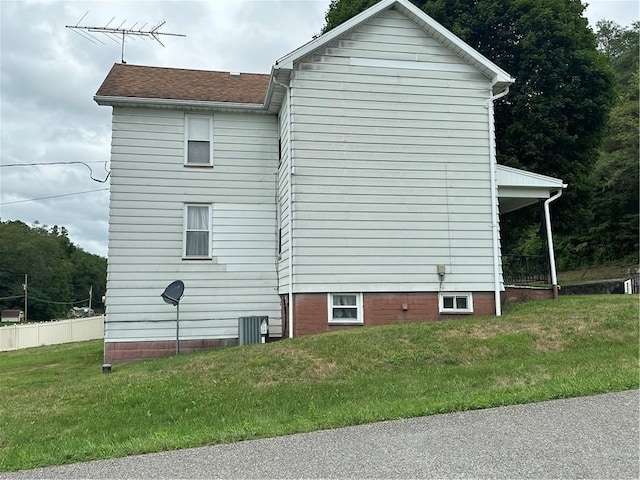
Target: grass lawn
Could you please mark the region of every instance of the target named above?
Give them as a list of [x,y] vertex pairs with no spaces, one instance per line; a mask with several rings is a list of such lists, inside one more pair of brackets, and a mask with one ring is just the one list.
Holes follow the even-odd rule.
[[0,471],[5,471],[287,434],[392,419],[639,388],[638,342],[639,308],[638,296],[564,296],[558,300],[517,305],[500,318],[462,318],[453,321],[417,323],[351,330],[261,345],[230,348],[132,364],[114,366],[112,374],[101,374],[102,342],[95,341],[0,353]]
[[[634,268],[634,262],[621,262],[619,263],[613,263],[605,265],[584,267],[580,269],[575,270],[558,272],[558,278],[560,285],[568,285],[594,281],[599,281],[611,279],[622,279],[627,278],[627,272],[629,268]],[[637,263],[635,266],[637,268]]]

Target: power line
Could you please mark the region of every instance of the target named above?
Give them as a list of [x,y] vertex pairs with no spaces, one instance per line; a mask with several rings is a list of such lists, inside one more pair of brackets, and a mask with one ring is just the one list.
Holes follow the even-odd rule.
[[79,192],[70,193],[43,197],[28,199],[9,202],[0,203],[0,206],[10,205],[15,204],[27,202],[43,200],[47,199],[65,197],[84,194],[97,192],[102,191],[108,191],[110,188],[101,188],[103,189],[98,189]]
[[[30,296],[29,299],[31,301],[35,300],[40,302],[61,305],[67,305],[72,304],[70,305],[85,303],[89,302],[89,298],[81,300],[75,301],[69,301],[63,302],[53,301],[42,299],[36,297]],[[22,298],[26,295],[22,295],[5,297],[0,297],[0,300],[5,300]]]
[[97,160],[95,161],[88,161],[84,162],[70,161],[45,162],[29,162],[21,163],[21,162],[9,164],[0,164],[0,168],[5,167],[12,167],[29,166],[52,165],[61,165],[78,163],[95,164],[102,163],[106,162],[102,160]]
[[83,165],[89,169],[90,173],[90,178],[94,181],[101,183],[105,183],[108,179],[111,173],[106,167],[107,161],[104,162],[105,167],[104,168],[108,175],[102,180],[93,177],[93,172],[92,168],[87,163],[103,163],[101,162],[93,162],[71,161],[66,161],[64,162],[39,162],[25,163],[3,164],[0,165],[0,168],[5,167],[14,167],[35,166],[58,165],[68,165],[79,164]]
[[39,301],[45,303],[55,304],[60,305],[64,305],[85,303],[89,301],[89,298],[81,300],[76,301],[60,302],[41,299],[31,296],[30,295],[29,299]]
[[4,300],[15,299],[22,298],[25,296],[23,295],[18,295],[16,296],[0,297],[0,300]]

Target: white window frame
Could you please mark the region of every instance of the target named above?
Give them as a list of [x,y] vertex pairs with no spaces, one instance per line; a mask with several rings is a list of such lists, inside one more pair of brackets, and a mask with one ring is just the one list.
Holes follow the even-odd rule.
[[[184,260],[208,260],[212,258],[212,213],[210,204],[195,203],[184,204],[183,217],[183,239],[182,256]],[[207,224],[208,242],[208,248],[206,256],[198,255],[187,255],[188,209],[191,207],[207,207],[207,218],[208,226]],[[192,230],[195,231],[205,231],[203,230]]]
[[[213,115],[205,115],[185,114],[184,125],[184,166],[191,167],[213,167],[213,158],[214,150],[213,145],[214,141],[213,130]],[[188,149],[189,140],[202,141],[209,141],[209,163],[197,163],[189,162]],[[196,118],[207,119],[209,124],[208,132],[209,134],[209,139],[202,139],[190,138],[189,125],[189,118]]]
[[[439,314],[469,314],[473,313],[473,297],[472,293],[468,292],[439,292]],[[456,299],[464,296],[467,300],[467,308],[464,309],[456,307]],[[453,297],[453,308],[445,308],[444,303],[445,297]]]
[[[362,293],[343,292],[327,293],[328,315],[328,324],[364,324],[363,309],[363,297]],[[356,297],[356,304],[354,308],[357,312],[356,319],[347,319],[343,318],[337,319],[333,318],[333,295],[352,295]],[[345,308],[345,306],[340,306],[336,305],[335,307]]]

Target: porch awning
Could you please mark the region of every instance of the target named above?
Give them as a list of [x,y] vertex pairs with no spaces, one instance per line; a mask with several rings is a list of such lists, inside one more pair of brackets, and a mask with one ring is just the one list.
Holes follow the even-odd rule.
[[500,214],[507,213],[535,203],[541,199],[549,199],[552,193],[567,187],[567,185],[560,179],[530,172],[502,165],[497,165],[497,179],[499,203],[499,210]]

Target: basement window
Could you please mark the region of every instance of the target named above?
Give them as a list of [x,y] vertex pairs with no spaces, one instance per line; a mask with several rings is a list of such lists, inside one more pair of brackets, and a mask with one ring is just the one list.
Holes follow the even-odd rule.
[[340,324],[363,324],[362,294],[358,293],[337,293],[328,295],[328,303],[329,323]]
[[444,314],[473,313],[473,299],[471,293],[439,293],[439,313]]

